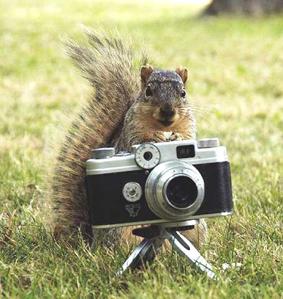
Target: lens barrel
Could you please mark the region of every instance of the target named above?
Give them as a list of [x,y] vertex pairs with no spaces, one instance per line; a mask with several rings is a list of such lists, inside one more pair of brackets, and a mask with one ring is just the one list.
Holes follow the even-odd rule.
[[204,182],[202,177],[198,170],[193,166],[183,161],[171,161],[160,164],[152,170],[146,182],[145,189],[145,195],[147,203],[152,212],[161,218],[173,220],[184,220],[195,213],[201,205],[204,197]]
[[164,192],[167,200],[169,204],[178,209],[186,208],[192,205],[196,199],[198,194],[198,190],[196,185],[195,183],[190,177],[179,174],[181,175],[177,175],[170,180],[164,187]]

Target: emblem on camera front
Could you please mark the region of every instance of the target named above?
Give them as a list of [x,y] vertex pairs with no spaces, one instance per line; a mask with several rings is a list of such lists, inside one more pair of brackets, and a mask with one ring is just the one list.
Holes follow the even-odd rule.
[[125,208],[128,212],[130,217],[134,218],[135,216],[136,218],[141,208],[141,205],[139,204],[127,204],[125,207]]

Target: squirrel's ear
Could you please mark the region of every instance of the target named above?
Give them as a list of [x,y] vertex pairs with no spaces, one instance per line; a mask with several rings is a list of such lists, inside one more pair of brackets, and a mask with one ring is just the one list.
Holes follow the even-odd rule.
[[188,76],[188,70],[185,68],[180,67],[176,69],[176,73],[180,76],[184,84],[186,83]]
[[142,66],[141,69],[140,74],[141,72],[141,78],[142,86],[145,86],[149,77],[153,71],[153,70],[152,66],[151,66],[147,64],[146,66]]

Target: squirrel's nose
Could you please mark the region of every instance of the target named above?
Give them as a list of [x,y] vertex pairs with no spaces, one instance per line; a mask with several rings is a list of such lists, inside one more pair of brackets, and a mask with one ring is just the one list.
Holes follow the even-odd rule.
[[160,109],[160,114],[162,118],[167,118],[167,119],[171,118],[176,114],[176,110],[174,108],[170,107],[163,107],[161,108]]

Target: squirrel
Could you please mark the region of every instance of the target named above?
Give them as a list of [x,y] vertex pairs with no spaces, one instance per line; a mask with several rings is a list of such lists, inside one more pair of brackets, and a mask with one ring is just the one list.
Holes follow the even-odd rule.
[[[92,149],[105,146],[115,146],[118,151],[130,150],[132,145],[147,142],[160,142],[195,138],[195,121],[185,88],[188,72],[186,68],[178,68],[174,71],[167,71],[156,69],[147,64],[147,57],[143,56],[139,59],[142,66],[140,70],[140,77],[135,69],[135,56],[132,50],[123,40],[113,37],[101,36],[93,32],[87,32],[89,47],[84,47],[71,42],[67,43],[68,53],[93,88],[93,92],[87,103],[83,106],[81,111],[73,121],[66,135],[62,145],[57,155],[51,179],[50,194],[53,213],[53,231],[55,239],[66,238],[72,239],[79,230],[85,241],[89,244],[101,238],[110,245],[123,239],[130,239],[130,228],[93,230],[90,223],[85,186],[85,161],[90,158]],[[206,223],[202,221],[194,229],[186,232],[187,237],[197,245],[203,242],[206,236]]]

